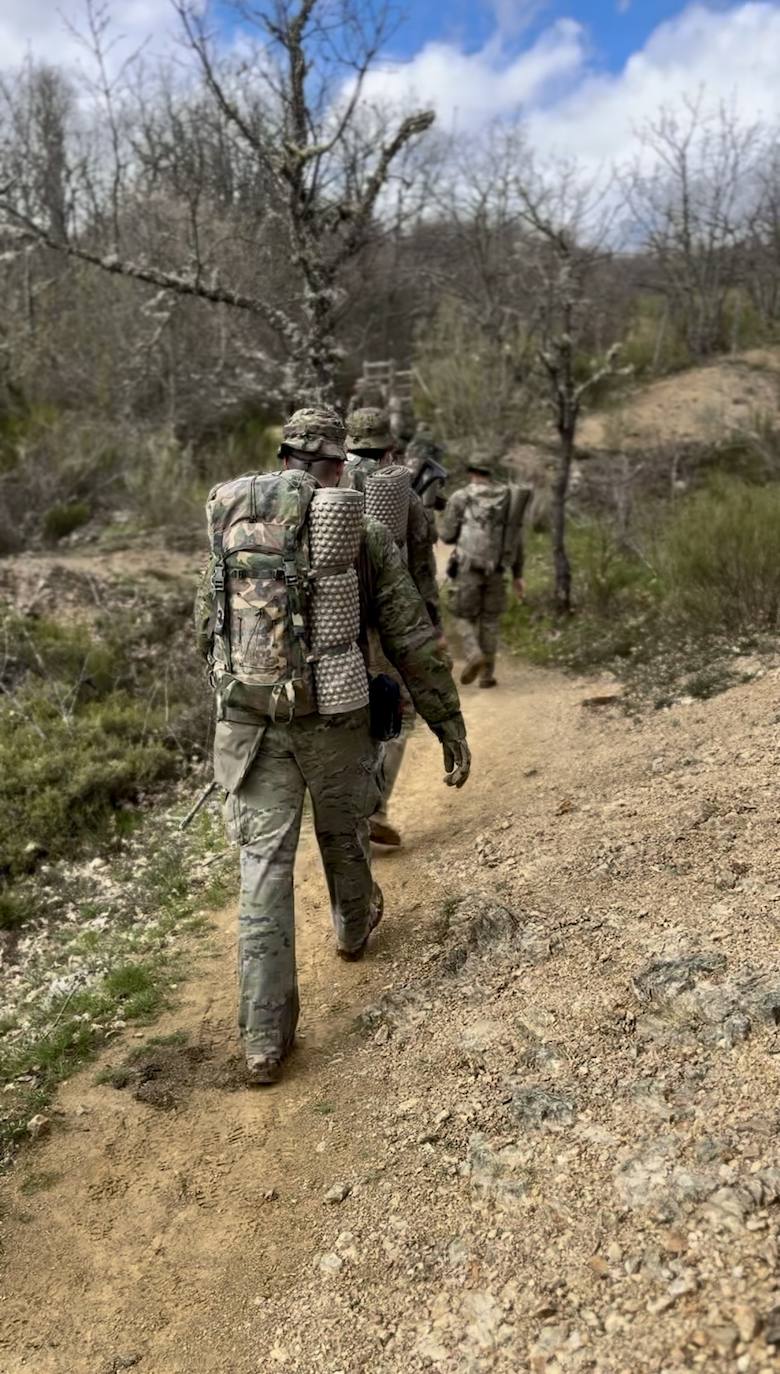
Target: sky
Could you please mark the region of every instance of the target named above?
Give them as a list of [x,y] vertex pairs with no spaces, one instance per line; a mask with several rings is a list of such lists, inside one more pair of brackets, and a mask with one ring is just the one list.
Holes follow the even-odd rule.
[[[780,0],[516,0],[407,0],[407,16],[391,38],[367,89],[373,97],[433,105],[444,127],[473,131],[501,116],[523,114],[531,142],[544,153],[576,156],[588,166],[623,160],[631,149],[634,129],[657,111],[703,89],[706,102],[731,101],[746,118],[780,119]],[[80,0],[0,0],[0,66],[15,64],[28,52],[43,60],[73,61],[78,47],[63,26],[61,14],[78,14]],[[176,29],[169,0],[115,0],[113,8],[128,47],[148,38],[150,51],[166,47]],[[219,30],[226,45],[235,38],[224,21]]]

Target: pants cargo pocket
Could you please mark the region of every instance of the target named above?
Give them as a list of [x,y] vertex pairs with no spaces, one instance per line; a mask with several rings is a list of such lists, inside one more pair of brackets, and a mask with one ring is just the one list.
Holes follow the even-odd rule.
[[242,844],[241,825],[241,804],[237,795],[233,793],[229,793],[226,799],[224,807],[224,817],[227,840],[230,844],[237,845]]

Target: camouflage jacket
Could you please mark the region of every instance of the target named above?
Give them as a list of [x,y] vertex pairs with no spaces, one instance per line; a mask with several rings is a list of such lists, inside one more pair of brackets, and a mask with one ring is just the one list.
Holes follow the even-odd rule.
[[[438,628],[441,623],[439,592],[429,519],[422,501],[413,489],[410,493],[410,501],[406,540],[407,565],[413,581],[424,602],[432,624]],[[378,469],[378,464],[373,460],[362,457],[348,460],[341,484],[364,491],[365,479]]]
[[[367,520],[358,560],[361,601],[361,647],[367,657],[369,631],[376,631],[387,659],[397,669],[408,689],[417,711],[440,740],[456,740],[466,738],[457,690],[436,630],[432,626],[424,604],[396,546],[388,531],[376,521]],[[214,561],[211,556],[201,579],[195,601],[195,628],[199,649],[206,659],[211,655],[213,616],[211,588]]]

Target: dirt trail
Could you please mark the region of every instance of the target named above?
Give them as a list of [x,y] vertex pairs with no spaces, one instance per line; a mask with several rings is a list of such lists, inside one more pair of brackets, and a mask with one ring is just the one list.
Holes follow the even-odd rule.
[[[581,705],[591,686],[544,672],[506,668],[498,691],[466,694],[475,774],[460,795],[442,787],[438,745],[418,729],[397,799],[407,845],[376,863],[389,912],[366,964],[348,967],[334,959],[324,888],[310,837],[302,849],[297,888],[303,1037],[282,1085],[263,1093],[237,1089],[234,1028],[234,911],[221,914],[214,944],[176,1011],[157,1030],[186,1030],[188,1044],[163,1051],[175,1104],[169,1111],[81,1074],[61,1091],[53,1136],[31,1150],[1,1190],[3,1253],[0,1366],[8,1374],[101,1374],[137,1366],[141,1374],[236,1374],[280,1369],[327,1374],[502,1370],[761,1370],[779,1368],[770,1338],[777,1245],[772,1193],[780,1058],[772,1056],[776,929],[775,676],[703,706],[681,707],[638,725]],[[680,974],[682,1000],[633,996],[631,980],[660,951],[666,959],[707,946],[734,972],[754,968],[748,1025],[727,1029],[709,1004],[688,1005],[700,984]],[[729,1186],[736,1192],[730,1230],[700,1211]],[[20,1188],[30,1171],[53,1178],[34,1194]],[[378,1004],[369,1033],[353,1028],[358,1012]],[[323,1198],[339,1182],[352,1192],[340,1205]],[[743,1175],[754,1182],[755,1204],[743,1200]]]

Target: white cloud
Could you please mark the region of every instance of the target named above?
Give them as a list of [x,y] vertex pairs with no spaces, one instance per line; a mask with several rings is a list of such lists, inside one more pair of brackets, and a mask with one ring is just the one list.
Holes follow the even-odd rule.
[[468,54],[451,44],[428,44],[412,60],[373,74],[367,86],[371,94],[402,103],[411,98],[437,108],[442,126],[476,129],[495,117],[523,111],[532,142],[543,151],[576,156],[592,167],[623,160],[630,152],[633,129],[663,104],[674,105],[687,93],[695,96],[702,86],[711,100],[732,100],[745,116],[780,117],[780,82],[776,76],[780,48],[780,3],[776,0],[745,0],[728,8],[696,3],[660,26],[617,74],[604,74],[594,69],[587,30],[570,19],[553,24],[523,53],[509,57],[497,35],[479,51]]
[[[634,128],[663,104],[675,105],[684,93],[696,94],[702,86],[711,100],[732,99],[743,115],[780,119],[780,82],[776,76],[780,46],[780,0],[745,0],[687,4],[676,17],[660,25],[618,73],[606,73],[595,66],[589,31],[571,18],[549,24],[534,41],[518,51],[517,25],[544,11],[544,0],[491,0],[497,26],[489,41],[478,51],[465,51],[452,42],[428,42],[411,61],[390,63],[368,76],[367,94],[401,104],[411,100],[437,108],[441,126],[474,130],[503,115],[523,113],[532,142],[542,151],[576,155],[590,166],[604,166],[629,156]],[[0,66],[14,65],[29,51],[37,58],[58,62],[74,61],[80,49],[63,24],[61,10],[73,21],[84,15],[80,0],[0,0]],[[166,46],[177,27],[170,0],[111,0],[118,33],[125,34],[124,55],[150,36],[153,50]],[[614,0],[621,11],[631,0]]]
[[[35,60],[55,63],[73,63],[83,59],[83,49],[68,28],[68,24],[75,25],[80,32],[85,30],[83,0],[40,0],[0,0],[0,67],[13,67],[24,61],[29,52]],[[110,6],[115,18],[111,34],[120,40],[114,52],[114,60],[128,55],[148,39],[156,43],[176,31],[175,17],[169,0],[122,0],[121,4],[114,3]]]
[[544,150],[575,154],[590,165],[623,160],[630,152],[633,130],[663,105],[675,107],[685,94],[695,97],[703,88],[706,105],[722,100],[732,103],[744,118],[780,118],[780,85],[777,78],[777,55],[780,50],[780,6],[772,0],[751,0],[727,11],[710,9],[701,3],[687,7],[680,16],[658,27],[642,50],[632,55],[622,71],[613,77],[584,72],[575,88],[547,108],[529,109],[529,131],[532,142]]
[[368,98],[402,104],[410,100],[435,107],[443,125],[473,128],[502,114],[532,106],[563,81],[570,81],[581,73],[585,49],[584,31],[578,23],[567,19],[552,25],[529,49],[507,61],[499,42],[492,40],[479,52],[465,53],[449,43],[427,43],[412,61],[372,71],[365,84]]

